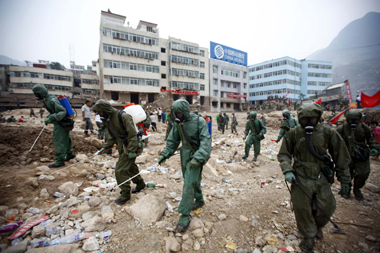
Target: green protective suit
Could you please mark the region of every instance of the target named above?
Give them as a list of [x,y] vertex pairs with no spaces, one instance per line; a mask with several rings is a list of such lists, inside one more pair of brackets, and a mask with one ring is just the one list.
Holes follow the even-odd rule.
[[[279,161],[283,173],[292,172],[295,176],[296,180],[301,188],[309,195],[330,218],[336,209],[336,203],[331,188],[330,184],[325,176],[321,171],[322,162],[313,156],[309,150],[306,138],[306,133],[303,127],[297,126],[286,133],[277,157]],[[343,140],[335,130],[328,128],[329,136],[325,134],[326,129],[318,122],[314,129],[312,136],[312,140],[313,146],[316,152],[321,155],[327,155],[327,149],[335,164],[336,176],[341,183],[350,183],[350,176],[348,166],[350,159],[348,151]],[[297,186],[292,185],[291,190],[291,196],[297,224],[300,234],[306,238],[313,239],[313,241],[318,229],[323,227],[328,223],[328,219],[320,212]],[[303,104],[298,110],[298,118],[307,117],[321,117],[322,111],[319,105],[313,104]],[[325,135],[330,137],[325,141]],[[292,166],[292,158],[294,158],[294,162]]]
[[266,133],[266,128],[263,124],[261,120],[257,119],[257,113],[255,112],[251,112],[250,115],[250,120],[247,121],[246,125],[245,134],[244,138],[248,137],[247,138],[245,142],[245,157],[249,157],[249,151],[252,145],[254,146],[254,160],[257,159],[257,158],[260,153],[260,141],[258,137],[259,135],[262,136]]
[[[139,173],[138,167],[135,163],[136,158],[128,158],[128,153],[134,153],[138,154],[142,147],[139,148],[137,133],[132,116],[126,113],[122,113],[122,121],[126,130],[124,130],[120,124],[118,116],[119,110],[111,106],[111,105],[107,100],[99,99],[92,108],[94,111],[107,113],[109,118],[106,121],[106,125],[108,134],[103,148],[108,149],[112,147],[116,143],[119,154],[119,158],[115,167],[115,173],[117,184],[119,184]],[[120,186],[122,191],[120,200],[130,199],[130,190],[131,192],[130,181]],[[145,187],[145,182],[140,175],[132,179],[136,186],[137,191]],[[115,135],[111,130],[110,123],[111,123],[114,131],[119,135],[127,136],[128,147],[125,147],[121,138]]]
[[220,132],[221,130],[223,135],[224,134],[225,128],[225,122],[226,124],[224,117],[221,112],[220,112],[217,119],[218,129]]
[[291,129],[297,126],[299,126],[298,120],[291,117],[291,112],[288,110],[283,110],[282,114],[285,115],[287,115],[288,119],[287,120],[283,120],[281,125],[281,129],[279,135],[277,139],[277,143],[278,142],[281,140],[288,130],[286,129]]
[[15,118],[9,117],[6,121],[7,123],[16,122],[16,119]]
[[[350,153],[351,157],[351,162],[349,165],[351,177],[354,180],[353,185],[355,194],[355,189],[359,189],[363,187],[370,174],[370,162],[369,158],[365,161],[358,161],[353,151],[355,146],[352,137],[353,132],[349,123],[346,122],[338,127],[337,131],[343,139]],[[376,142],[372,136],[369,128],[366,124],[359,123],[356,127],[354,134],[354,138],[356,142],[362,143],[368,145],[371,149],[375,149],[380,151],[380,144],[376,143]],[[346,119],[356,119],[361,120],[362,116],[361,112],[355,111],[348,111],[346,114]],[[352,185],[350,183],[350,188]]]
[[231,129],[231,133],[235,133],[233,132],[237,133],[236,126],[237,128],[238,123],[236,118],[235,115],[232,115]]
[[47,118],[48,118],[54,123],[53,134],[53,144],[55,152],[55,158],[59,164],[64,164],[65,156],[69,157],[73,157],[73,152],[71,140],[69,133],[63,126],[63,121],[66,115],[66,110],[55,95],[49,94],[47,88],[40,84],[36,84],[32,89],[33,93],[39,94],[43,98],[43,102],[48,112],[50,113]]
[[226,129],[228,129],[229,118],[225,112],[223,115],[224,116]]
[[[173,104],[173,111],[183,113],[184,117],[183,122],[179,124],[174,122],[173,127],[168,137],[166,146],[163,150],[161,155],[167,159],[173,155],[182,140],[182,144],[180,151],[182,173],[184,177],[184,181],[182,197],[178,211],[182,216],[179,223],[189,223],[189,215],[195,200],[196,205],[204,202],[201,188],[202,170],[203,166],[209,159],[211,151],[211,137],[208,131],[208,126],[205,120],[197,115],[190,112],[189,103],[183,99],[178,99]],[[180,125],[182,123],[185,132],[189,139],[197,142],[199,146],[191,146],[184,137]],[[200,164],[198,168],[189,169],[189,164],[192,159],[196,159]]]
[[171,110],[169,114],[167,114],[167,120],[168,122],[166,131],[165,140],[166,141],[172,128],[175,118],[174,113],[172,107]]

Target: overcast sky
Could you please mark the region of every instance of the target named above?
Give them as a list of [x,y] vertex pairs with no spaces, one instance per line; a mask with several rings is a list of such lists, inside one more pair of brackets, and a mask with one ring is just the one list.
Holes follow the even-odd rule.
[[327,47],[332,40],[346,25],[372,11],[380,12],[380,0],[279,0],[213,1],[209,0],[177,1],[156,0],[134,1],[108,1],[34,0],[0,0],[0,54],[21,61],[27,60],[32,61],[42,60],[57,61],[69,68],[70,57],[70,44],[75,48],[75,62],[80,65],[91,65],[91,60],[98,60],[100,12],[109,9],[114,13],[126,16],[127,20],[134,29],[140,20],[157,23],[161,38],[173,37],[196,43],[203,47],[209,47],[210,40],[247,52],[249,65],[276,58],[287,56],[302,59],[319,49]]

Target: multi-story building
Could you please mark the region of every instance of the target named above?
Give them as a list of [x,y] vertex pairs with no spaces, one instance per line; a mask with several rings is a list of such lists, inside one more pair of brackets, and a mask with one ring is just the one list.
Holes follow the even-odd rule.
[[84,74],[80,74],[80,79],[81,95],[82,97],[86,97],[90,98],[95,97],[99,97],[100,92],[99,85],[99,76],[94,74],[88,74],[82,73]]
[[109,12],[102,11],[100,26],[99,65],[100,97],[115,100],[113,101],[133,102],[137,104],[151,103],[160,98],[170,101],[182,97],[186,98],[191,104],[205,99],[209,95],[208,82],[208,48],[201,48],[197,44],[173,38],[165,39],[160,38],[158,25],[150,22],[140,21],[136,29],[124,25],[127,17]]
[[56,95],[65,95],[71,97],[73,94],[73,73],[70,71],[57,70],[53,69],[49,69],[47,65],[39,63],[41,64],[33,64],[33,67],[21,66],[9,66],[10,76],[9,92],[14,93],[32,94],[32,89],[35,84],[40,84],[44,85],[48,89],[49,93]]
[[247,53],[212,42],[210,42],[210,76],[209,83],[210,81],[211,111],[215,112],[226,111],[243,110],[242,105],[246,102],[248,90],[248,80]]
[[249,99],[252,104],[261,103],[269,98],[267,96],[274,96],[282,97],[286,95],[289,98],[294,101],[298,101],[301,97],[305,98],[316,95],[320,95],[324,89],[332,83],[332,62],[298,60],[288,57],[283,57],[281,58],[267,61],[249,66]]

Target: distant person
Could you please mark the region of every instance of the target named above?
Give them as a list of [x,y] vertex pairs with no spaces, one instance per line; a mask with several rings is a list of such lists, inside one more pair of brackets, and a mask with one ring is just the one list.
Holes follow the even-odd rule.
[[15,120],[14,116],[12,116],[6,120],[7,123],[16,122],[16,118]]
[[24,121],[24,117],[22,115],[18,122],[19,123],[25,122]]
[[39,111],[41,118],[42,119],[43,118],[44,110],[42,107]]
[[361,108],[361,99],[360,95],[357,95],[356,100],[357,104],[357,108]]
[[87,100],[86,100],[85,104],[82,107],[82,111],[83,121],[87,122],[86,123],[86,128],[84,132],[86,137],[89,137],[88,130],[89,128],[92,134],[94,134],[93,129],[93,125],[91,121],[91,113],[90,109],[91,101]]
[[37,118],[37,117],[34,112],[33,108],[30,108],[30,118],[33,116]]
[[5,117],[2,115],[0,115],[0,123],[5,123],[6,121]]
[[165,125],[166,121],[165,123],[166,119],[166,114],[163,110],[162,115],[162,123],[164,123]]
[[161,108],[158,108],[158,121],[161,122],[162,112]]
[[17,107],[19,110],[20,106],[20,101],[17,101]]
[[264,126],[266,125],[266,123],[265,118],[263,113],[261,116],[261,120]]
[[151,121],[152,129],[154,132],[157,131],[156,122],[156,116],[152,113],[151,112],[150,117]]

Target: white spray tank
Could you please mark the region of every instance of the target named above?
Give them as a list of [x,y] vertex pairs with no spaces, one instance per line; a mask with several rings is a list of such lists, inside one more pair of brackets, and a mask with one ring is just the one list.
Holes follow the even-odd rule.
[[[125,112],[132,116],[135,125],[136,131],[137,133],[138,131],[136,125],[145,120],[146,120],[146,114],[144,109],[139,105],[135,105],[134,103],[130,103],[125,106],[124,109]],[[143,140],[149,137],[150,135],[151,134],[143,134],[142,139]],[[145,133],[145,129],[143,124],[142,123],[143,130],[144,128],[144,133]]]

